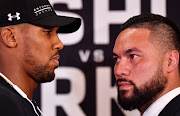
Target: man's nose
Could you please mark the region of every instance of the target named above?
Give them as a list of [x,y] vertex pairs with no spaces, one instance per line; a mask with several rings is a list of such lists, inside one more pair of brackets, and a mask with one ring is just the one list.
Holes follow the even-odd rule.
[[127,60],[123,59],[121,59],[118,63],[117,61],[114,67],[114,72],[115,76],[123,78],[126,76],[129,76],[131,72],[130,64]]
[[55,38],[55,41],[53,45],[53,49],[62,50],[64,47],[63,43],[61,41],[57,35]]

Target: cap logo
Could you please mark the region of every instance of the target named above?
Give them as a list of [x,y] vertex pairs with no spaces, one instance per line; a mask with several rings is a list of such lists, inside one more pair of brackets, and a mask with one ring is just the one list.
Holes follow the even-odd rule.
[[52,9],[50,5],[42,5],[40,6],[39,6],[35,8],[34,7],[34,12],[36,15],[37,16],[46,12],[52,11]]
[[16,15],[12,15],[10,12],[7,16],[8,16],[8,20],[11,21],[12,21],[13,18],[16,18],[18,20],[22,19],[20,17],[20,13],[16,12]]

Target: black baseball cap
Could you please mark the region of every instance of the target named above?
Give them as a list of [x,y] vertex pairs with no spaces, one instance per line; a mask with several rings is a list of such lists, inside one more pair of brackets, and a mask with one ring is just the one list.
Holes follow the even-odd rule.
[[55,12],[48,0],[2,0],[0,3],[0,27],[19,24],[24,23],[28,23],[36,25],[45,26],[55,27],[59,27],[58,33],[70,33],[74,32],[79,29],[79,28],[81,24],[81,19],[79,18],[63,16],[58,16]]

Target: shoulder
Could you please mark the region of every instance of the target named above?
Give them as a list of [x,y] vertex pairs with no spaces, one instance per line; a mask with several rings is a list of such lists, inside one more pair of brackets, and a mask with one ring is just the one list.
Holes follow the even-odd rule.
[[1,115],[3,114],[5,116],[13,116],[11,115],[19,116],[24,116],[22,115],[23,113],[23,112],[21,108],[21,103],[20,101],[24,99],[22,98],[16,93],[8,89],[1,86],[0,89],[0,109]]
[[13,98],[11,99],[19,98],[20,97],[18,93],[12,88],[10,86],[8,87],[4,86],[0,86],[0,100],[5,99],[9,99]]
[[2,115],[3,116],[36,116],[36,115],[32,106],[30,103],[12,88],[10,87],[11,88],[4,86],[0,86],[0,116]]
[[161,112],[159,115],[160,116],[180,116],[180,95],[177,96],[169,102]]
[[174,114],[173,116],[180,116],[180,107]]

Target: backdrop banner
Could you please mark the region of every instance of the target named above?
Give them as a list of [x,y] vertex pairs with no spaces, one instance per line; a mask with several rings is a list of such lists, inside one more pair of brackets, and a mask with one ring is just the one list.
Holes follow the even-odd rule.
[[82,24],[80,28],[77,32],[70,34],[58,34],[59,38],[64,44],[64,49],[60,53],[60,65],[55,71],[56,76],[54,81],[47,83],[40,84],[36,90],[33,97],[37,102],[41,108],[44,115],[42,116],[136,116],[140,115],[138,110],[129,111],[125,111],[118,105],[117,100],[117,90],[113,70],[114,62],[112,58],[112,52],[115,40],[119,33],[121,24],[134,15],[138,15],[142,13],[147,13],[149,12],[166,16],[172,20],[179,25],[180,23],[180,1],[176,0],[49,0],[58,15],[62,15],[78,17],[82,18]]

